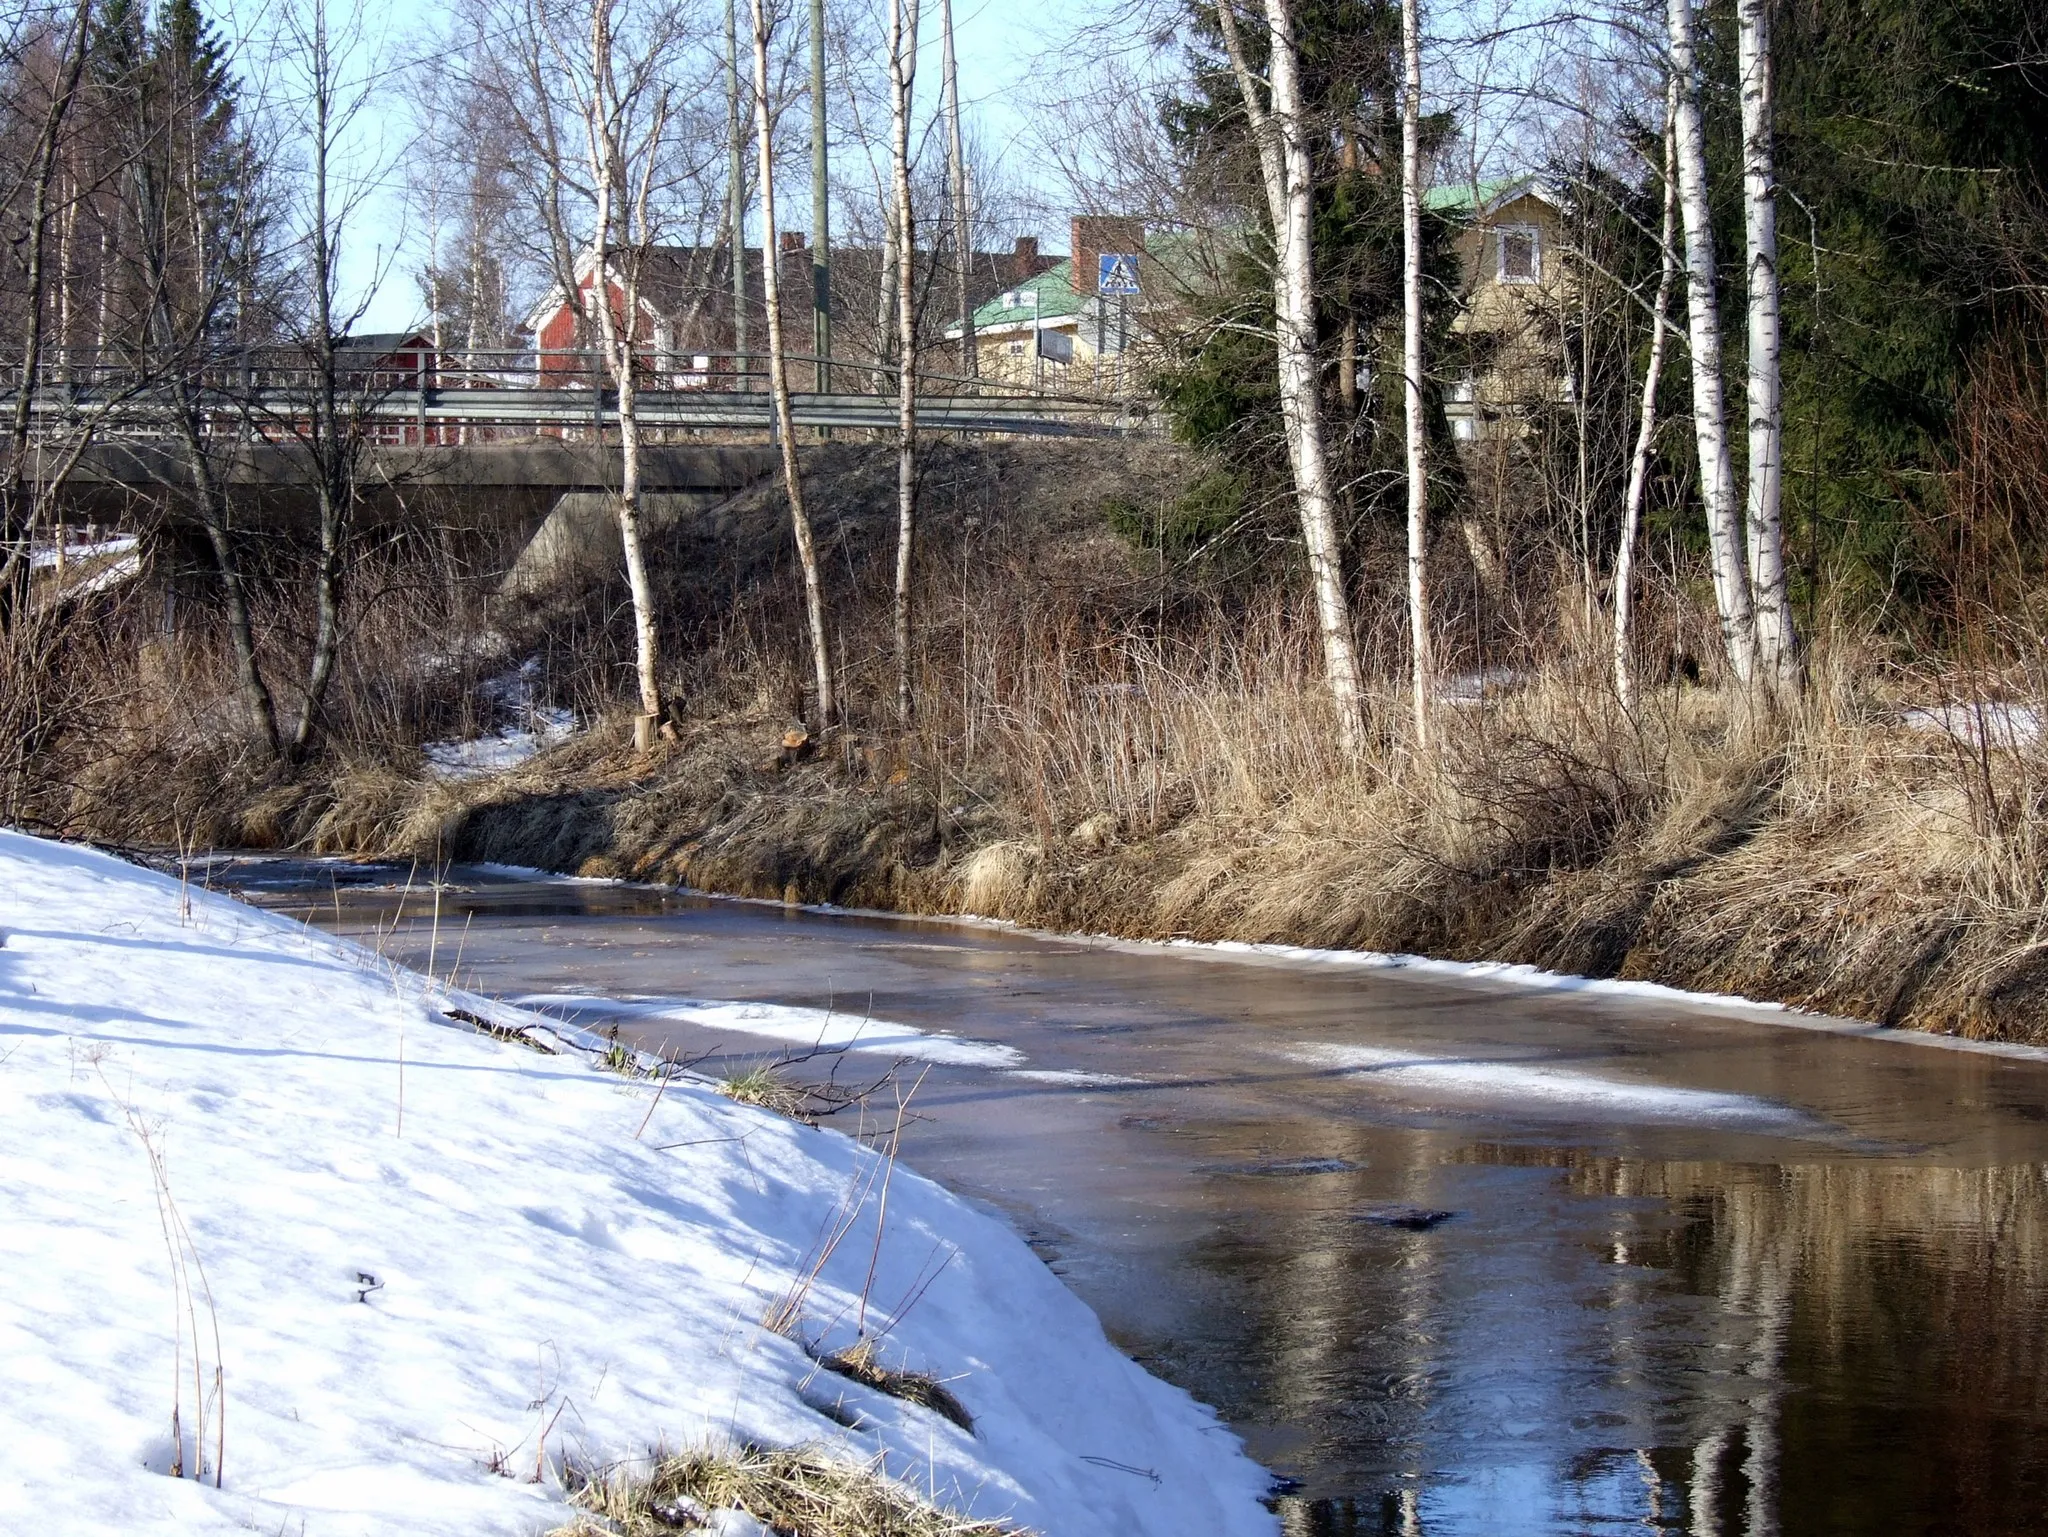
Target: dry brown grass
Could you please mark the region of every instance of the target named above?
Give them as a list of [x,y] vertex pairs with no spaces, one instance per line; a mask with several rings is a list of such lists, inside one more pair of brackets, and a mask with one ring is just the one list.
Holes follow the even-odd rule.
[[849,1348],[813,1357],[824,1369],[895,1398],[929,1409],[972,1435],[975,1421],[963,1403],[940,1379],[929,1374],[888,1367],[881,1359],[878,1344],[873,1338],[865,1338]]
[[719,1092],[736,1102],[761,1108],[798,1120],[808,1120],[812,1096],[804,1086],[791,1082],[771,1065],[755,1065],[731,1073],[718,1083]]
[[[799,602],[771,490],[736,498],[713,534],[678,532],[668,553],[679,738],[636,760],[599,684],[626,655],[606,591],[540,616],[504,644],[554,648],[554,697],[585,703],[590,729],[510,774],[456,783],[426,777],[415,744],[427,730],[459,730],[475,668],[437,673],[444,698],[366,682],[349,718],[383,726],[288,777],[257,765],[221,720],[218,658],[199,642],[157,672],[177,686],[138,691],[132,731],[54,780],[52,822],[119,838],[502,861],[765,897],[928,912],[969,911],[1055,928],[1428,952],[1731,991],[1909,1026],[2046,1040],[2048,747],[2009,734],[1906,729],[1902,704],[2041,705],[2048,700],[2048,638],[1984,622],[1969,654],[1905,667],[1884,640],[1822,614],[1809,692],[1780,719],[1735,718],[1714,678],[1650,677],[1635,715],[1621,710],[1581,622],[1489,640],[1453,626],[1443,650],[1486,686],[1438,707],[1436,750],[1416,754],[1398,691],[1400,617],[1385,570],[1365,562],[1360,629],[1376,673],[1373,749],[1357,764],[1336,755],[1308,608],[1290,584],[1136,552],[1108,533],[1098,506],[1104,471],[1070,450],[963,450],[934,457],[917,648],[921,715],[907,734],[857,707],[888,698],[886,459],[847,448],[820,486],[846,692],[857,717],[815,757],[792,766],[774,752],[800,696]],[[1643,599],[1646,658],[1703,656],[1712,631],[1694,590],[1668,571]],[[422,620],[393,614],[352,669],[418,678]],[[1517,611],[1574,617],[1583,606],[1535,561]],[[1167,459],[1127,470],[1124,483],[1171,495],[1175,470]]]
[[885,1476],[880,1464],[849,1465],[808,1449],[778,1450],[742,1447],[727,1451],[699,1451],[659,1459],[644,1474],[625,1469],[606,1470],[587,1477],[573,1498],[591,1516],[558,1529],[551,1537],[593,1537],[597,1533],[617,1533],[629,1537],[653,1537],[697,1527],[700,1512],[738,1508],[787,1537],[1028,1537],[1023,1529],[1006,1522],[972,1520],[939,1507]]

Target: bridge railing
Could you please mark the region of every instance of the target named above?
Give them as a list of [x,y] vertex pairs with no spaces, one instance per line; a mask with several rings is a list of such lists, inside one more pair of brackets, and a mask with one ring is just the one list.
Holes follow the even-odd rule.
[[[331,379],[338,410],[373,442],[454,445],[534,432],[599,436],[618,419],[619,395],[613,373],[589,353],[442,353],[402,349],[370,356],[358,351],[340,358]],[[278,439],[298,435],[319,409],[330,375],[302,351],[272,348],[199,359],[82,354],[78,349],[49,358],[32,391],[31,411],[44,428],[75,428],[89,421],[104,435],[123,437],[163,436],[170,428],[179,399],[199,416],[204,434]],[[927,430],[987,433],[1125,434],[1152,430],[1150,401],[1115,394],[1035,389],[919,369],[917,419]],[[774,431],[764,354],[725,354],[715,359],[650,357],[636,374],[637,418],[649,429]],[[802,428],[884,429],[896,425],[898,370],[894,364],[789,356],[795,423]],[[22,369],[0,369],[0,402],[12,402],[22,385]],[[824,379],[836,387],[826,391],[801,388]]]
[[[304,348],[265,346],[206,353],[139,354],[129,349],[52,348],[37,372],[36,391],[90,400],[128,391],[138,398],[158,394],[163,383],[176,378],[191,393],[233,400],[275,393],[313,395],[325,386],[327,369]],[[613,390],[617,381],[606,362],[591,351],[486,351],[405,349],[372,355],[345,347],[336,358],[332,379],[338,396],[353,406],[395,393],[420,391]],[[634,384],[643,393],[765,393],[770,382],[767,353],[684,354],[649,351],[637,359]],[[955,372],[921,362],[916,372],[920,394],[1089,403],[1130,402],[1139,398],[1128,389],[1075,387],[1069,377],[1053,387]],[[894,361],[785,354],[792,390],[811,393],[894,397],[901,370]],[[12,394],[23,384],[23,368],[0,364],[0,389]]]

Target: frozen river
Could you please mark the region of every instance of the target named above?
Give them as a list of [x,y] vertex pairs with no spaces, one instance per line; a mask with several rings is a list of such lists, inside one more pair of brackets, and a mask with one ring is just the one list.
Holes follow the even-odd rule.
[[1791,1025],[1767,1013],[1647,997],[1522,987],[1443,972],[1069,940],[978,926],[813,911],[455,868],[436,899],[402,867],[215,858],[209,880],[464,982],[695,1059],[710,1073],[842,1045],[788,1069],[797,1078],[922,1079],[903,1146],[913,1166],[1005,1213],[1132,1354],[1220,1410],[1285,1485],[1279,1504],[1291,1533],[1833,1533],[2019,1533],[2048,1519],[2048,1061]]

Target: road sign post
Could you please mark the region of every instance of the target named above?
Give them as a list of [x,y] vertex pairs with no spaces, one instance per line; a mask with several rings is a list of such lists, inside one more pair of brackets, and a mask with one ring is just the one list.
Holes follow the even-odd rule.
[[1136,253],[1119,253],[1103,252],[1098,254],[1098,294],[1102,296],[1134,296],[1140,294],[1139,273],[1139,259]]
[[1116,340],[1117,346],[1116,381],[1120,391],[1125,378],[1123,354],[1127,346],[1127,305],[1129,297],[1140,294],[1139,258],[1136,253],[1099,252],[1098,257],[1097,341],[1097,379],[1099,388],[1109,299],[1115,297],[1117,308]]

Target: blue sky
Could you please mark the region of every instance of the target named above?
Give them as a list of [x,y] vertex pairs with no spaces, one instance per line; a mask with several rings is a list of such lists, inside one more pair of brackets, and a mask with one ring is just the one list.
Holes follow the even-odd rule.
[[[1029,75],[1064,37],[1107,12],[1117,0],[954,0],[963,110],[988,145],[1007,150],[1013,177],[1029,178]],[[356,129],[351,158],[367,185],[364,205],[350,232],[342,273],[344,288],[368,303],[356,327],[360,330],[396,330],[420,319],[419,296],[407,270],[411,260],[402,199],[403,155],[409,132],[403,105],[394,93],[364,114]],[[363,0],[366,35],[374,40],[364,58],[380,53],[390,60],[418,52],[426,44],[426,30],[415,20],[423,14],[414,0]],[[921,113],[936,104],[940,77],[937,37],[937,0],[924,0],[924,53],[916,80]],[[221,4],[250,32],[263,32],[276,10],[265,0]],[[1064,248],[1064,225],[1042,231],[1047,249]],[[808,190],[794,185],[787,192],[808,213]],[[329,0],[337,14],[350,0]]]

